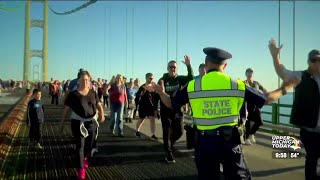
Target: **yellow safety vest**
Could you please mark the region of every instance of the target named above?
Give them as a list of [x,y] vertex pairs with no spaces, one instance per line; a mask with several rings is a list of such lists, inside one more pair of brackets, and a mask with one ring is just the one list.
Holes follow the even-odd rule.
[[237,125],[239,117],[239,113],[244,101],[245,89],[245,84],[240,80],[232,80],[229,76],[217,71],[208,73],[200,78],[190,81],[187,88],[189,100],[192,109],[193,115],[193,120],[195,124],[199,130],[210,130],[215,129],[221,126],[233,126]]

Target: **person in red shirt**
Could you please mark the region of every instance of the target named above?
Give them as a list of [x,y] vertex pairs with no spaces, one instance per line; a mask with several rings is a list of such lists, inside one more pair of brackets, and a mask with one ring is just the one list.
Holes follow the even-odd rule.
[[114,133],[115,135],[115,128],[117,128],[118,132],[118,136],[122,137],[124,136],[123,127],[123,120],[124,108],[128,106],[128,101],[126,92],[126,88],[123,80],[123,76],[119,74],[116,77],[112,82],[109,93],[110,95],[110,120],[111,118],[110,129],[113,135]]
[[51,104],[54,104],[54,101],[57,106],[59,103],[59,85],[57,80],[55,80],[51,85],[50,93],[52,97],[51,102]]

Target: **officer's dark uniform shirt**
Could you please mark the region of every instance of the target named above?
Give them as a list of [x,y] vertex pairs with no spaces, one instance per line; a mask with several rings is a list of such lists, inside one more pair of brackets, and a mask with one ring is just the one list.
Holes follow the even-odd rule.
[[[245,98],[244,96],[245,101],[258,107],[258,108],[262,108],[265,103],[266,99],[265,95],[260,92],[256,89],[248,86],[246,86],[245,91]],[[186,86],[181,89],[176,91],[171,99],[171,101],[172,107],[176,110],[181,108],[184,104],[189,103],[188,93],[187,90],[187,86]],[[218,70],[211,70],[207,73],[213,72]],[[243,111],[246,109],[242,108],[242,112]]]

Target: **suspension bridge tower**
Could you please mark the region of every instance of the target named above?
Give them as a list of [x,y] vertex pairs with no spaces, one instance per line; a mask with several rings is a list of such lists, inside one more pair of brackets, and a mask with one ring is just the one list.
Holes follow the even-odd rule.
[[[42,59],[42,81],[48,81],[48,9],[48,0],[28,0],[26,1],[25,14],[25,29],[24,50],[24,73],[23,78],[26,82],[26,80],[30,80],[30,74],[31,58],[34,57],[38,57]],[[43,28],[43,45],[42,50],[31,50],[30,47],[30,29],[33,27]],[[38,20],[30,19],[30,7],[32,2],[41,3],[43,3],[44,6],[43,11],[43,20]]]
[[39,64],[35,64],[37,65],[33,65],[33,82],[39,82],[40,80],[40,68]]

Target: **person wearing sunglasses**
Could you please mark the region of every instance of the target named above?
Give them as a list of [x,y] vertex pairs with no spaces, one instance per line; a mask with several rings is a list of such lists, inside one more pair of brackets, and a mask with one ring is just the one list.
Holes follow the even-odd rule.
[[[177,113],[172,111],[168,108],[160,101],[160,113],[162,125],[163,135],[164,148],[166,153],[165,159],[167,163],[174,163],[175,161],[173,155],[173,146],[176,141],[182,136],[183,132],[182,122],[183,120],[183,114],[180,109]],[[177,75],[178,69],[176,61],[170,61],[167,65],[167,70],[168,72],[164,74],[162,78],[160,78],[158,84],[163,80],[164,84],[165,92],[171,96],[173,95],[175,91],[179,89],[185,85],[194,78],[193,70],[192,70],[189,56],[185,55],[184,57],[185,61],[182,62],[187,66],[188,76]]]
[[304,145],[306,151],[305,172],[305,180],[320,180],[320,114],[320,49],[314,49],[309,52],[307,59],[308,69],[301,71],[291,71],[285,68],[283,64],[281,64],[280,59],[280,51],[284,45],[277,47],[274,38],[269,43],[269,49],[272,57],[275,70],[279,77],[283,79],[294,77],[301,79],[301,81],[299,85],[295,87],[295,90],[290,121],[290,123],[299,127],[300,129],[300,136],[301,140]]

